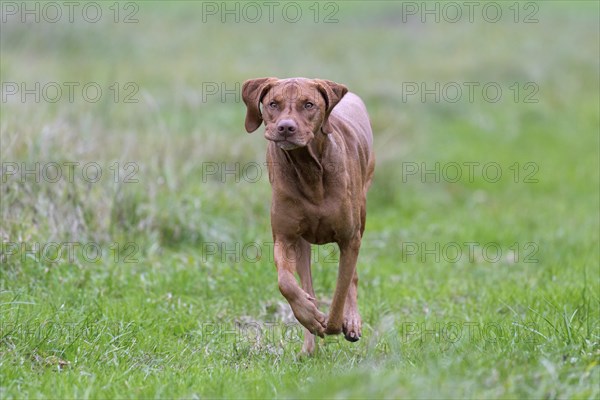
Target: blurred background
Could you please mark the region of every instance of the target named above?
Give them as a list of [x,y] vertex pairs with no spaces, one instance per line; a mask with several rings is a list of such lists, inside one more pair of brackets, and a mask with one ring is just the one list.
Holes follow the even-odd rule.
[[[2,82],[0,118],[2,276],[0,286],[2,320],[12,324],[86,320],[87,314],[110,325],[135,321],[146,335],[130,346],[131,353],[169,364],[184,362],[164,356],[176,350],[168,346],[219,349],[218,357],[186,354],[185,362],[196,366],[196,383],[182,382],[165,370],[132,377],[136,391],[121,377],[108,389],[103,384],[108,378],[85,361],[99,351],[73,337],[57,334],[51,341],[31,342],[5,331],[2,347],[3,393],[45,396],[52,389],[53,375],[44,373],[33,383],[15,385],[30,375],[31,364],[70,365],[68,374],[61,375],[60,395],[79,396],[78,368],[96,376],[88,395],[177,396],[273,396],[289,394],[336,396],[348,389],[353,395],[593,397],[598,395],[599,77],[599,3],[586,1],[518,2],[219,2],[2,2],[0,77]],[[343,352],[360,371],[355,376],[326,358],[302,373],[289,366],[300,344],[245,345],[256,359],[230,351],[232,344],[194,334],[205,321],[282,321],[275,311],[283,307],[270,252],[270,188],[264,162],[266,143],[260,130],[249,136],[242,127],[246,111],[239,91],[244,80],[265,76],[322,78],[342,83],[365,100],[373,127],[377,167],[368,202],[368,221],[359,266],[365,338],[360,346],[343,345],[323,351]],[[405,322],[492,321],[509,330],[526,323],[537,324],[534,345],[509,335],[491,349],[485,341],[469,340],[449,354],[437,344],[411,340],[407,347],[390,345]],[[317,293],[326,306],[335,286],[337,250],[325,246],[314,258]],[[222,367],[222,359],[233,365],[249,365],[252,371],[236,373]],[[136,364],[121,353],[124,362],[106,366],[122,372]],[[90,243],[102,253],[99,257],[82,256],[81,248]],[[272,385],[264,383],[274,371],[260,365],[274,366],[283,378]],[[248,243],[259,243],[259,255],[243,256]],[[74,258],[65,256],[66,243],[78,243]],[[356,376],[370,376],[374,385],[356,385]],[[552,383],[562,376],[581,375],[583,380]],[[208,384],[203,371],[213,368],[217,371]],[[223,384],[234,377],[241,383],[238,389]],[[51,257],[43,251],[50,242],[56,244]],[[439,367],[440,354],[452,368]],[[489,256],[487,243],[501,250]],[[515,383],[513,373],[527,376]],[[466,243],[476,243],[474,256]]]
[[[246,190],[256,194],[259,219],[267,206],[266,185],[223,184],[211,185],[196,180],[204,162],[229,163],[264,160],[264,142],[259,135],[247,136],[241,128],[245,110],[238,91],[245,79],[266,76],[288,77],[299,76],[328,78],[344,84],[364,98],[369,108],[376,139],[378,172],[370,200],[374,213],[388,209],[392,214],[432,212],[431,207],[412,204],[417,189],[427,202],[453,201],[451,197],[474,194],[460,185],[421,185],[421,163],[435,171],[435,162],[499,162],[507,175],[513,162],[534,162],[547,177],[536,185],[517,186],[504,179],[497,184],[531,202],[531,191],[558,190],[575,200],[579,193],[557,187],[596,177],[596,149],[598,60],[595,4],[581,2],[575,7],[562,2],[499,4],[471,6],[437,3],[280,3],[277,7],[251,3],[153,3],[80,4],[71,8],[59,3],[35,3],[30,6],[4,3],[2,33],[2,74],[3,88],[2,159],[8,161],[63,161],[98,162],[105,171],[114,162],[134,162],[139,185],[120,185],[81,206],[81,220],[73,220],[72,203],[60,201],[53,207],[54,218],[40,218],[32,224],[32,203],[20,201],[3,208],[4,233],[12,237],[15,219],[23,224],[18,229],[35,226],[59,235],[105,237],[109,228],[130,232],[143,226],[142,233],[162,235],[158,240],[174,241],[199,240],[208,234],[204,214],[216,203],[224,217],[231,212],[247,216],[253,209],[239,206]],[[402,176],[402,162],[417,162],[417,180]],[[204,212],[195,210],[187,198],[206,199]],[[61,186],[61,180],[51,188],[67,197],[74,185]],[[239,221],[235,219],[220,226],[235,231]],[[91,192],[108,189],[102,185],[92,185]],[[176,231],[187,228],[196,231],[178,235]],[[536,218],[531,213],[520,207],[526,218]],[[590,195],[596,192],[594,185],[588,185]]]
[[[321,77],[343,83],[367,102],[376,138],[378,171],[370,199],[372,213],[387,210],[393,214],[431,212],[431,207],[412,204],[417,189],[427,202],[443,202],[475,193],[461,184],[421,185],[421,163],[435,171],[435,162],[500,162],[506,176],[513,162],[534,162],[548,179],[521,187],[503,179],[496,185],[531,202],[531,191],[558,190],[575,200],[580,194],[564,189],[572,176],[584,182],[596,176],[597,37],[594,4],[581,2],[575,7],[561,2],[472,7],[430,3],[285,3],[268,7],[259,3],[203,3],[193,6],[185,2],[118,3],[96,7],[82,3],[72,9],[60,3],[33,3],[30,8],[9,2],[4,5],[2,32],[2,76],[3,86],[2,159],[8,161],[76,161],[95,162],[106,170],[113,163],[135,162],[139,185],[93,185],[89,191],[111,190],[82,205],[81,220],[73,220],[72,203],[60,201],[53,207],[54,218],[40,218],[32,224],[32,203],[20,201],[3,208],[4,232],[12,238],[14,222],[22,222],[20,229],[36,226],[54,233],[105,239],[110,227],[126,233],[143,228],[141,233],[163,235],[156,240],[192,241],[209,235],[204,217],[216,203],[222,214],[251,215],[253,206],[238,207],[251,191],[260,220],[267,205],[267,185],[196,182],[204,162],[229,163],[263,161],[265,144],[259,135],[249,136],[241,129],[245,110],[238,91],[245,79],[266,76],[289,77]],[[417,162],[417,179],[402,177],[402,162]],[[187,198],[206,199],[204,211],[193,209]],[[60,181],[51,188],[66,197],[74,185],[62,186]],[[224,230],[237,230],[238,219],[220,224]],[[531,213],[520,207],[526,218],[536,218]],[[178,229],[195,230],[177,236]],[[596,192],[594,185],[589,186],[589,195]]]

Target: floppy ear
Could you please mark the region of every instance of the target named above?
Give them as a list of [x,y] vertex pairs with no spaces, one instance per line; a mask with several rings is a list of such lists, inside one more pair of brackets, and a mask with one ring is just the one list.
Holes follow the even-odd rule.
[[317,88],[324,98],[326,102],[326,109],[324,118],[321,129],[327,135],[333,131],[328,119],[330,114],[333,109],[348,91],[347,87],[332,81],[327,80],[315,79],[317,86]]
[[246,104],[247,110],[245,121],[245,128],[248,133],[252,133],[260,126],[263,121],[260,109],[260,103],[262,99],[267,92],[277,80],[277,78],[259,78],[245,81],[242,87],[242,97],[245,104]]

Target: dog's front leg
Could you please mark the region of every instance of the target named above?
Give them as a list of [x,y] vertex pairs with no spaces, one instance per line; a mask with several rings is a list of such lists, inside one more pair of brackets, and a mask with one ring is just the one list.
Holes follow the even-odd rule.
[[346,243],[340,244],[340,259],[337,283],[329,313],[325,333],[328,334],[338,334],[342,332],[344,320],[344,309],[351,285],[355,276],[356,266],[361,240],[359,233],[357,236]]
[[[317,305],[312,281],[311,266],[311,247],[310,243],[303,239],[300,239],[298,243],[299,247],[297,267],[297,271],[299,276],[302,289],[311,296],[314,304]],[[304,340],[302,348],[302,353],[307,354],[314,354],[316,342],[315,339],[315,335],[305,328],[304,331]]]
[[358,341],[361,336],[361,329],[362,323],[358,308],[357,300],[358,284],[358,275],[355,267],[355,270],[351,285],[350,285],[344,309],[344,315],[343,330],[346,340],[353,342]]
[[299,286],[294,274],[297,270],[298,263],[310,254],[302,254],[301,252],[306,250],[310,251],[310,247],[301,245],[299,241],[286,241],[276,238],[274,248],[274,257],[277,269],[278,277],[278,283],[280,291],[289,303],[297,320],[310,332],[323,337],[326,324],[326,316],[316,308],[314,297],[308,293]]

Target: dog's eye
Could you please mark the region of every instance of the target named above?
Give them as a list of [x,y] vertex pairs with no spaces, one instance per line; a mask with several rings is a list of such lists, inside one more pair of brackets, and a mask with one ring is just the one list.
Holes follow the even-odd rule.
[[308,103],[305,103],[304,108],[307,109],[312,109],[314,106],[314,104],[310,102],[306,102]]
[[269,104],[269,107],[273,109],[276,109],[277,107],[277,103],[275,101],[271,101]]

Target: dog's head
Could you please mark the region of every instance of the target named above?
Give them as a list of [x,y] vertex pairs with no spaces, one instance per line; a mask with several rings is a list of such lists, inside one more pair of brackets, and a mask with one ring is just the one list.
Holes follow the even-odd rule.
[[266,128],[265,138],[276,143],[281,149],[288,150],[306,146],[320,131],[326,134],[331,133],[332,129],[328,119],[331,112],[335,106],[348,91],[345,86],[328,80],[296,78],[282,80],[275,78],[260,78],[246,81],[242,88],[242,98],[247,107],[245,127],[249,133],[254,132],[264,120]]

